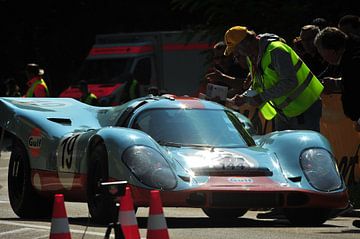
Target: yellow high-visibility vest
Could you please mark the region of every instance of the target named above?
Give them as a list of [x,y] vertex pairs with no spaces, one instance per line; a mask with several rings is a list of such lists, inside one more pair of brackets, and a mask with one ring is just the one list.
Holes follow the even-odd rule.
[[252,86],[257,92],[261,93],[277,84],[279,80],[278,73],[271,67],[271,52],[276,49],[280,49],[290,54],[292,62],[296,72],[296,76],[298,84],[294,89],[285,95],[267,102],[260,106],[260,111],[266,120],[270,120],[280,112],[281,112],[288,117],[294,117],[299,115],[306,111],[314,102],[318,100],[323,89],[324,88],[320,81],[315,77],[307,66],[303,62],[297,54],[287,45],[279,41],[274,41],[269,44],[261,60],[262,75],[253,70],[253,66],[248,59],[253,80]]
[[33,97],[34,95],[35,87],[36,89],[37,85],[43,85],[45,89],[46,93],[46,96],[49,96],[49,93],[48,88],[44,80],[40,78],[41,79],[36,80],[27,91],[26,96],[27,97]]

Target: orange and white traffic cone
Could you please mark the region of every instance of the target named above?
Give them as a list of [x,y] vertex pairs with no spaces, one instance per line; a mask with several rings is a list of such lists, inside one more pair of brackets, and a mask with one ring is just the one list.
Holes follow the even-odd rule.
[[135,214],[133,203],[133,199],[132,199],[130,187],[126,187],[125,195],[121,197],[120,198],[120,203],[118,220],[121,225],[122,231],[125,239],[140,239],[140,235],[136,217]]
[[64,198],[63,194],[56,194],[54,200],[52,217],[50,234],[49,238],[52,239],[71,239],[71,234],[69,228],[69,224],[67,216],[64,202]]
[[167,228],[166,220],[163,213],[162,203],[161,201],[160,194],[158,190],[152,190],[151,193],[149,215],[147,225],[147,239],[169,239],[169,234]]

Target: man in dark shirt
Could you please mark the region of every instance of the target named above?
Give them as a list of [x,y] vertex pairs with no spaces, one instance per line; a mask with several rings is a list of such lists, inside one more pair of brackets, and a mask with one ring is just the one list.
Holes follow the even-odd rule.
[[360,43],[353,39],[337,28],[333,27],[327,27],[320,32],[315,38],[314,42],[321,56],[330,64],[338,66],[341,74],[342,94],[342,102],[344,114],[354,122],[354,126],[356,130],[360,131],[360,108],[359,104],[360,100],[359,88],[358,87],[360,63]]
[[315,36],[320,32],[320,28],[314,25],[306,25],[301,28],[300,35],[301,43],[305,52],[305,53],[302,57],[302,58],[314,75],[315,74],[318,78],[322,72],[326,69],[327,65],[319,54],[314,44],[314,40]]

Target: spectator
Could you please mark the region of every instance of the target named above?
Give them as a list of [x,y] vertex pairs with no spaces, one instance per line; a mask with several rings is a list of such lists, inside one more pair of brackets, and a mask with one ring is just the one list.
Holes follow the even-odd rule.
[[103,97],[101,100],[101,105],[118,105],[139,97],[140,95],[139,83],[138,82],[131,73],[126,73],[121,76],[122,79],[125,79],[125,82],[119,87],[108,97]]
[[323,18],[319,18],[321,17],[317,18],[316,18],[312,20],[311,25],[313,25],[318,26],[320,30],[324,29],[324,28],[329,26],[329,24],[327,20]]
[[98,105],[98,100],[96,95],[91,92],[89,92],[88,85],[86,81],[83,80],[79,82],[79,88],[82,94],[80,98],[80,101],[87,104],[92,105]]
[[292,41],[293,46],[292,44],[292,46],[295,51],[299,56],[300,58],[304,58],[303,57],[306,53],[304,48],[302,44],[300,36],[295,37]]
[[298,56],[295,51],[282,41],[280,37],[268,33],[259,35],[243,26],[236,26],[229,29],[224,36],[227,47],[224,53],[226,55],[234,54],[234,59],[243,56],[247,57],[252,78],[252,87],[241,95],[237,95],[230,100],[230,103],[237,105],[248,103],[258,107],[265,119],[270,120],[274,118],[274,130],[297,129],[306,129],[320,131],[320,120],[322,108],[320,97],[323,87],[322,85]]
[[302,58],[306,64],[310,69],[317,77],[326,69],[326,65],[322,58],[319,54],[316,47],[315,48],[314,41],[315,37],[320,31],[319,27],[318,27],[314,25],[306,25],[301,28],[300,35],[301,43],[305,52]]
[[31,63],[26,65],[25,71],[27,79],[27,83],[28,89],[25,95],[25,97],[48,97],[49,95],[48,87],[42,77],[44,74],[44,70],[40,68],[38,64]]
[[[243,92],[244,90],[244,82],[247,76],[246,63],[245,57],[238,62],[234,62],[233,57],[231,56],[225,56],[224,53],[226,46],[224,42],[220,41],[214,45],[213,50],[213,64],[208,74],[206,74],[205,78],[200,87],[199,93],[206,93],[207,83],[212,83],[218,85],[225,86],[229,88],[228,95],[227,97],[233,97],[235,93],[240,91]],[[211,99],[217,101],[217,99]]]
[[14,78],[9,78],[5,80],[6,89],[5,96],[8,97],[21,97],[20,89]]
[[160,96],[160,89],[156,86],[152,86],[148,88],[148,94],[154,96]]
[[360,17],[355,15],[345,15],[339,20],[338,24],[338,28],[346,34],[351,37],[358,39],[360,38]]
[[[358,69],[360,69],[360,45],[353,42],[354,40],[346,35],[346,34],[337,28],[333,27],[327,27],[318,34],[315,39],[315,44],[322,58],[330,64],[338,66],[341,74],[342,95],[341,97],[344,113],[349,118],[354,122],[354,126],[357,131],[360,131],[360,108],[356,106],[360,99],[360,95],[358,92]],[[326,80],[332,80],[331,78]]]

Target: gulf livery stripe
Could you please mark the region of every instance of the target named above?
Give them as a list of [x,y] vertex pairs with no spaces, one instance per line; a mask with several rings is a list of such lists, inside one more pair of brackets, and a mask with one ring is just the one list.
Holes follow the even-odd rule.
[[[140,46],[125,46],[103,47],[96,47],[91,49],[89,55],[89,56],[106,55],[117,54],[115,55],[128,54],[133,54],[150,53],[154,51],[154,47],[151,45],[144,45]],[[211,48],[212,48],[212,44],[202,43],[191,43],[189,44],[165,44],[162,48],[162,50],[166,52],[173,51],[182,51],[203,50],[207,50]]]
[[199,100],[195,99],[185,99],[177,98],[178,101],[179,99],[181,103],[185,106],[187,107],[185,108],[198,109],[202,109],[206,108],[204,104]]
[[116,54],[134,54],[149,53],[153,51],[154,50],[153,46],[149,45],[144,45],[142,46],[124,46],[106,47],[102,47],[92,48],[89,54],[91,56],[101,55]]

